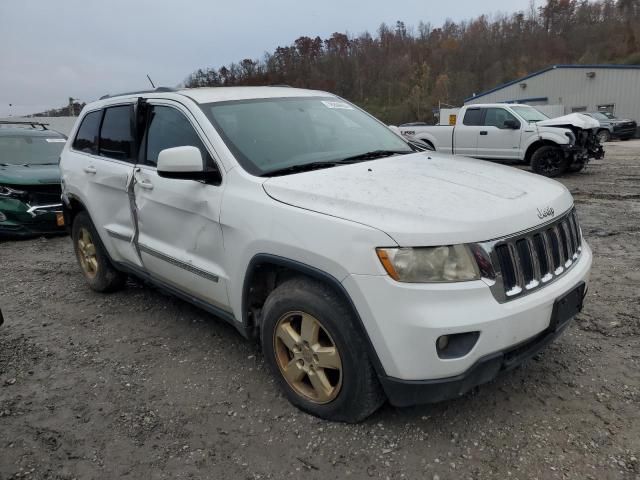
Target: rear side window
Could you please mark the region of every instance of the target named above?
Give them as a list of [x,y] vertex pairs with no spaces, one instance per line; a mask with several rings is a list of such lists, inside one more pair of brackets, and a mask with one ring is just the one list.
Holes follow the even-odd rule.
[[100,134],[99,155],[120,160],[130,161],[132,157],[133,145],[133,106],[131,105],[106,108]]
[[468,109],[466,112],[463,120],[463,124],[469,126],[478,126],[482,125],[482,110],[478,108],[474,109]]
[[98,153],[97,141],[98,139],[98,133],[102,116],[102,110],[88,113],[83,119],[73,144],[74,149],[82,152],[96,154]]
[[157,165],[157,159],[160,152],[165,149],[182,146],[194,146],[200,149],[205,165],[211,165],[213,162],[198,135],[186,117],[180,112],[172,107],[160,106],[154,106],[152,110],[147,133],[147,140],[146,157],[144,163],[153,166]]

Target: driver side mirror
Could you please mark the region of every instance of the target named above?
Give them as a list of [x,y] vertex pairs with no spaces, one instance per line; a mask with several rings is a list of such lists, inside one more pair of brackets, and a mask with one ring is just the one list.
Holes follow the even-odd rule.
[[503,127],[507,129],[512,129],[516,130],[520,128],[520,122],[516,120],[511,119],[509,120],[505,120],[503,124]]
[[219,171],[205,171],[202,154],[199,148],[192,146],[182,146],[165,149],[159,152],[157,163],[157,172],[160,177],[189,180],[207,181],[213,183],[219,183],[221,179]]

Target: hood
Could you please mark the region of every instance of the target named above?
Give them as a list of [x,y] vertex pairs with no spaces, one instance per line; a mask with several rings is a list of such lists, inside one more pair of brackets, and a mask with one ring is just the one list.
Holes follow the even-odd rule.
[[0,166],[0,184],[17,185],[60,184],[60,171],[58,165],[42,165],[32,164],[30,165],[16,165]]
[[536,125],[541,126],[557,127],[570,126],[568,125],[584,129],[591,129],[599,127],[601,125],[598,121],[591,117],[577,113],[573,113],[567,115],[537,122]]
[[[267,194],[276,200],[294,206],[371,226],[386,233],[402,246],[427,246],[490,240],[531,228],[546,222],[571,208],[573,201],[567,189],[558,182],[511,167],[493,164],[486,161],[424,152],[267,179],[263,186]],[[555,212],[552,216],[542,214],[549,207]]]

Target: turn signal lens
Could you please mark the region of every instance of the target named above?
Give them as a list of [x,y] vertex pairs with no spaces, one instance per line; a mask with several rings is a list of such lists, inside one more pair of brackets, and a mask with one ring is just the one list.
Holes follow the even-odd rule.
[[453,245],[449,246],[410,248],[379,248],[375,250],[385,270],[391,278],[400,282],[419,283],[454,282],[476,280],[480,279],[480,274],[478,266],[473,256],[466,245]]

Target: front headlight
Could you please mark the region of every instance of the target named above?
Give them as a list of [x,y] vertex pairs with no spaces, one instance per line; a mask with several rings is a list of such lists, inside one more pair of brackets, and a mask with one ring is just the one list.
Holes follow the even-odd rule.
[[376,248],[377,255],[388,274],[394,279],[400,282],[417,283],[452,282],[476,280],[480,279],[480,272],[471,252],[466,245],[455,245],[449,246],[410,248]]

